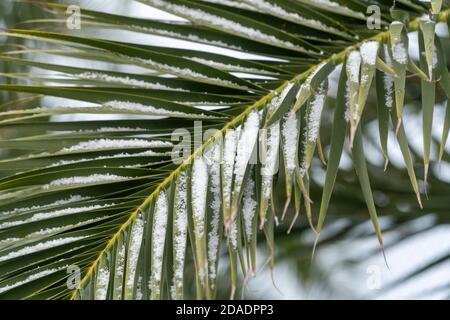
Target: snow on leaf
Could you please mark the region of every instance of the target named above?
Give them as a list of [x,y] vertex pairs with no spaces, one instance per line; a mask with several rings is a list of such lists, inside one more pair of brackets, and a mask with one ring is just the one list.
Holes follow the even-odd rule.
[[155,107],[149,105],[145,105],[140,103],[125,101],[112,100],[104,103],[103,106],[109,108],[116,110],[133,112],[140,113],[148,114],[158,116],[170,117],[185,118],[196,118],[194,119],[202,118],[204,119],[209,118],[214,118],[216,117],[208,116],[202,113],[189,113],[178,111],[168,110],[163,108]]
[[0,212],[0,215],[7,215],[21,213],[28,211],[32,211],[49,207],[62,205],[89,199],[89,197],[82,196],[78,195],[72,195],[68,198],[55,201],[46,205],[35,205],[30,207],[26,207],[16,208],[13,210],[8,211]]
[[221,173],[220,169],[221,153],[220,145],[216,143],[211,146],[205,153],[205,157],[210,160],[208,163],[208,171],[210,179],[209,190],[212,198],[209,203],[211,215],[209,218],[209,227],[207,247],[208,252],[207,253],[209,272],[210,286],[214,289],[217,274],[216,273],[216,265],[220,239],[219,236],[220,212],[222,203],[221,196]]
[[401,64],[407,64],[408,58],[408,54],[406,49],[402,41],[397,41],[392,47],[392,51],[393,59],[397,62]]
[[91,150],[115,149],[138,148],[147,148],[170,147],[174,145],[171,142],[167,141],[150,140],[138,139],[93,139],[95,140],[84,141],[70,147],[63,148],[61,151],[62,152],[86,151]]
[[367,41],[369,42],[365,42],[361,45],[360,50],[361,57],[364,63],[371,65],[375,65],[376,61],[379,44],[378,41]]
[[261,0],[245,0],[249,3],[263,12],[268,12],[281,18],[284,19],[321,30],[335,33],[342,34],[340,30],[333,27],[327,25],[318,20],[310,19],[302,16],[297,13],[287,11],[287,10],[275,4],[273,4],[267,1]]
[[59,268],[55,268],[43,270],[28,276],[23,280],[15,282],[15,283],[1,287],[0,288],[0,294],[2,293],[18,287],[22,285],[26,284],[30,282],[41,278],[54,273],[66,267],[61,267]]
[[134,221],[131,230],[126,265],[126,271],[125,275],[126,279],[125,283],[126,285],[126,298],[130,300],[133,289],[135,282],[138,259],[142,242],[144,227],[144,221],[141,215],[139,214]]
[[77,207],[72,207],[56,210],[44,212],[35,213],[30,217],[26,219],[22,220],[18,220],[6,221],[0,224],[0,229],[24,224],[28,223],[56,217],[68,215],[96,210],[98,209],[110,207],[116,205],[113,203],[110,204],[96,205]]
[[194,162],[192,170],[192,202],[194,225],[194,229],[197,239],[203,238],[205,230],[205,216],[206,202],[208,181],[208,177],[207,166],[205,162],[202,157],[197,157]]
[[[394,78],[386,73],[384,73],[383,76],[384,87],[385,93],[385,99],[386,107],[391,108],[393,107],[394,103]],[[392,67],[392,62],[389,54],[387,45],[385,45],[384,48],[384,55],[386,64]]]
[[196,9],[183,5],[174,4],[166,1],[158,0],[146,0],[147,3],[187,18],[196,22],[197,23],[201,23],[207,25],[211,25],[226,30],[235,34],[247,37],[259,41],[284,47],[295,49],[302,51],[306,51],[305,49],[291,42],[279,39],[272,35],[267,34],[257,29],[245,26],[237,22],[212,14],[200,9]]
[[231,200],[231,196],[233,176],[234,166],[236,154],[237,142],[239,135],[239,130],[232,129],[228,129],[225,133],[225,141],[223,150],[222,179],[222,193],[224,217],[225,221],[229,218],[230,214]]
[[317,141],[318,133],[320,128],[320,124],[321,116],[325,101],[326,97],[326,90],[323,82],[318,91],[311,101],[308,117],[307,125],[308,129],[307,135],[309,143],[313,143]]
[[107,173],[109,174],[92,174],[88,176],[77,176],[66,178],[62,178],[54,180],[51,182],[42,186],[42,188],[47,190],[50,189],[70,185],[78,185],[96,183],[113,182],[117,181],[121,181],[131,179],[131,177],[120,176]]
[[350,81],[355,83],[359,83],[360,71],[361,59],[361,55],[358,51],[354,50],[354,51],[350,52],[347,59],[346,70]]
[[237,147],[234,169],[234,179],[233,198],[240,192],[246,170],[251,157],[255,147],[258,135],[260,121],[258,112],[252,111],[244,123],[241,131]]
[[298,122],[296,114],[294,112],[290,112],[285,116],[284,121],[282,125],[282,148],[283,154],[288,172],[292,173],[296,167],[296,158],[298,147]]
[[153,299],[159,299],[160,295],[161,282],[165,244],[168,213],[168,203],[167,196],[165,191],[160,191],[155,204],[154,214],[153,219],[151,251],[152,251],[151,260],[152,260],[151,267],[151,277],[150,281],[151,297]]
[[174,272],[172,290],[172,298],[174,299],[183,297],[183,279],[186,250],[187,230],[187,176],[185,171],[181,171],[178,176],[176,187],[174,205],[174,232],[173,230],[174,238]]
[[96,72],[87,72],[75,75],[76,77],[88,80],[97,80],[101,81],[114,83],[118,83],[135,87],[151,89],[158,90],[165,90],[182,91],[186,92],[187,90],[180,88],[175,88],[164,85],[157,82],[156,83],[148,82],[131,78],[128,76],[120,77],[122,76],[112,76],[107,74]]
[[251,175],[247,181],[243,196],[243,202],[242,211],[243,215],[244,227],[246,235],[247,242],[250,243],[252,239],[254,219],[256,212],[257,203],[253,197],[254,190],[255,184]]
[[105,300],[107,295],[107,291],[109,283],[109,277],[110,273],[108,269],[103,267],[99,269],[96,279],[96,281],[95,300]]

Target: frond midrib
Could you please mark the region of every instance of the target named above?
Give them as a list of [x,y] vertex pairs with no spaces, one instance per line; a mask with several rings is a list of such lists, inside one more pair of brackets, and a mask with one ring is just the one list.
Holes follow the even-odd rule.
[[[95,270],[103,255],[107,253],[109,249],[113,246],[117,239],[134,220],[141,210],[147,206],[159,193],[163,189],[170,185],[176,178],[179,173],[189,164],[193,162],[197,155],[202,154],[203,150],[217,139],[221,137],[228,129],[234,128],[243,122],[248,114],[253,110],[262,108],[270,101],[273,96],[280,93],[288,83],[302,80],[307,78],[310,73],[320,64],[332,61],[336,65],[344,61],[347,53],[360,47],[362,43],[372,40],[379,41],[386,39],[389,35],[389,30],[385,30],[375,35],[361,40],[339,52],[334,54],[312,66],[307,70],[297,75],[291,79],[285,81],[278,87],[271,91],[249,106],[240,114],[227,123],[213,135],[199,146],[193,153],[156,187],[154,191],[131,213],[129,217],[120,227],[107,243],[104,249],[98,255],[83,277],[80,282],[80,290],[85,285]],[[418,17],[408,23],[408,31],[417,31],[420,25],[421,17]],[[442,22],[446,21],[450,12],[450,8],[440,12],[437,21]],[[76,294],[79,289],[75,289],[70,296],[72,300],[76,298]]]

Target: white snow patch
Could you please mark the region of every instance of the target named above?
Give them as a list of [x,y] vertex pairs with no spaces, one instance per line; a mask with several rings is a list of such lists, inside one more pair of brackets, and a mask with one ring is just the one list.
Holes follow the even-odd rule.
[[26,284],[32,281],[39,279],[43,277],[54,273],[66,267],[61,267],[59,268],[55,268],[44,270],[28,276],[23,280],[14,283],[10,285],[7,285],[3,287],[0,287],[0,294],[2,293],[18,287],[22,285]]
[[221,153],[220,145],[216,143],[211,146],[205,153],[205,157],[210,160],[208,163],[208,171],[210,179],[209,189],[212,195],[212,201],[209,202],[209,206],[212,214],[210,218],[210,230],[208,234],[208,240],[207,244],[208,248],[208,260],[210,284],[211,288],[214,288],[215,284],[215,280],[217,276],[216,271],[216,265],[220,239],[219,238],[219,230],[221,206],[221,173],[220,169]]
[[[393,107],[394,101],[394,81],[393,77],[385,73],[384,72],[383,78],[385,93],[385,99],[386,107],[391,108]],[[385,44],[384,49],[384,53],[385,59],[386,64],[392,67],[392,62],[390,57],[389,54],[387,46]]]
[[202,157],[197,157],[194,162],[192,170],[192,203],[194,223],[194,228],[195,234],[197,239],[201,239],[204,235],[205,225],[205,214],[207,193],[208,179],[207,165],[206,164]]
[[160,0],[146,0],[148,3],[157,7],[187,18],[197,23],[219,27],[228,31],[248,38],[267,43],[280,46],[303,51],[307,51],[305,49],[289,41],[282,40],[272,35],[266,34],[256,29],[245,26],[239,23],[207,12],[199,9],[195,9],[184,5],[179,5]]
[[140,214],[135,220],[132,227],[131,234],[130,244],[129,244],[127,260],[127,269],[126,278],[127,276],[126,285],[129,291],[133,289],[135,281],[135,277],[138,259],[142,242],[143,233],[144,229],[144,220]]
[[251,4],[262,12],[268,12],[273,15],[275,15],[279,17],[293,22],[320,30],[331,32],[333,33],[342,34],[340,30],[325,24],[320,21],[312,19],[306,18],[294,12],[290,12],[279,6],[268,2],[263,0],[247,0],[245,1]]
[[353,10],[336,2],[328,0],[309,0],[313,5],[317,5],[330,8],[330,9],[334,10],[338,9],[339,11],[344,13],[354,15],[362,18],[366,18],[365,17],[364,13],[356,11]]
[[174,145],[171,142],[167,141],[150,140],[138,139],[93,139],[95,140],[84,141],[70,147],[63,148],[60,152],[66,152],[83,151],[94,150],[117,149],[135,148],[170,147]]
[[115,100],[109,101],[104,103],[103,106],[109,108],[126,111],[141,113],[158,116],[170,117],[189,118],[211,118],[211,116],[207,116],[203,113],[197,114],[199,113],[187,113],[178,111],[174,111],[161,108],[157,108],[152,106],[134,102],[126,101],[120,101]]
[[377,41],[367,41],[369,42],[365,42],[361,45],[360,50],[361,57],[364,63],[371,65],[375,65],[376,61],[379,44]]
[[120,176],[107,173],[109,174],[94,174],[87,176],[75,176],[73,177],[56,179],[48,184],[43,185],[42,188],[46,190],[59,187],[70,185],[89,184],[96,183],[100,183],[120,181],[131,179],[133,177],[128,177]]
[[238,192],[240,191],[246,169],[255,147],[258,135],[260,121],[258,112],[252,111],[248,116],[242,128],[237,147],[234,169],[234,192]]
[[150,89],[159,90],[165,90],[182,91],[186,92],[187,90],[180,88],[175,88],[164,85],[157,82],[155,83],[148,82],[131,78],[128,76],[120,77],[122,76],[113,76],[102,73],[96,72],[87,72],[75,75],[75,76],[83,79],[92,80],[97,80],[107,82],[123,84],[135,87]]
[[45,212],[42,212],[34,214],[30,217],[24,220],[7,221],[0,224],[0,229],[19,225],[46,219],[57,217],[74,214],[82,212],[86,212],[109,207],[116,205],[112,202],[111,204],[95,205],[79,207],[71,207],[63,209]]
[[175,299],[177,290],[181,291],[183,287],[184,266],[186,250],[187,230],[187,176],[185,171],[179,173],[176,186],[176,190],[174,212],[174,275],[172,289],[172,298]]
[[248,89],[248,88],[235,83],[231,81],[218,78],[213,78],[201,73],[192,70],[188,68],[181,68],[161,63],[156,62],[152,60],[135,57],[132,57],[131,60],[143,65],[147,66],[169,73],[177,75],[183,78],[198,80],[199,79],[206,80],[209,82],[221,85],[236,87],[240,87],[244,89]]
[[319,88],[317,94],[313,98],[310,105],[310,109],[308,115],[308,121],[307,125],[308,129],[308,142],[313,143],[317,140],[318,134],[320,127],[320,123],[322,111],[325,103],[326,95],[326,91],[323,83]]
[[402,41],[397,41],[392,47],[392,49],[393,59],[397,62],[401,64],[406,64],[408,60],[408,53]]
[[71,195],[69,198],[56,201],[46,205],[37,205],[29,207],[17,208],[13,209],[15,210],[1,212],[0,215],[4,215],[15,214],[24,212],[29,211],[41,209],[53,206],[55,206],[67,204],[80,201],[89,199],[89,197],[85,197],[78,195]]
[[243,196],[243,205],[242,210],[244,223],[244,227],[246,235],[247,242],[250,243],[252,239],[253,231],[254,218],[256,213],[256,209],[257,203],[253,197],[253,195],[255,184],[251,176],[247,181]]
[[105,300],[107,295],[107,291],[109,282],[110,273],[108,269],[106,268],[100,268],[97,274],[97,279],[95,294],[95,300]]
[[360,68],[361,62],[361,54],[357,51],[352,51],[348,56],[347,60],[346,69],[348,76],[348,77],[350,81],[355,83],[359,83]]
[[282,149],[287,171],[292,173],[296,167],[296,156],[298,148],[298,122],[296,114],[294,112],[290,112],[285,116],[282,128],[282,138],[283,136],[282,145]]

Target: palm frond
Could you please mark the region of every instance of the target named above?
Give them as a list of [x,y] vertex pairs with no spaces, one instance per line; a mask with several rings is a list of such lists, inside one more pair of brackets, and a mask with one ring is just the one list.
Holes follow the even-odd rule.
[[[449,8],[439,0],[431,0],[431,6],[415,0],[399,0],[393,9],[384,1],[372,1],[381,8],[381,30],[366,28],[366,4],[360,1],[246,0],[241,1],[143,0],[139,1],[184,19],[180,21],[136,18],[91,10],[81,9],[82,33],[65,31],[66,5],[30,1],[51,15],[43,19],[25,21],[17,27],[32,26],[28,29],[7,29],[0,34],[27,44],[19,49],[3,48],[0,59],[5,65],[34,68],[45,74],[3,73],[14,84],[0,84],[0,91],[26,93],[34,97],[57,97],[59,105],[46,105],[47,99],[5,100],[0,113],[1,146],[5,155],[0,162],[0,294],[1,298],[141,299],[185,298],[187,266],[194,266],[196,298],[214,299],[217,295],[219,262],[228,252],[231,297],[256,272],[257,244],[264,242],[268,252],[268,267],[274,269],[277,225],[284,231],[294,228],[300,211],[304,211],[318,242],[336,183],[352,201],[365,203],[381,248],[384,244],[373,190],[386,175],[366,163],[367,124],[374,119],[378,122],[380,147],[387,166],[389,155],[387,144],[390,131],[394,131],[405,163],[408,179],[420,207],[422,190],[415,172],[415,157],[422,157],[426,184],[431,157],[433,112],[436,101],[447,99],[450,91],[444,39],[436,33],[436,24],[447,23]],[[420,80],[423,117],[423,153],[416,156],[410,148],[403,120],[408,84]],[[137,43],[98,36],[103,29],[154,35],[191,42],[191,49]],[[351,154],[359,187],[337,178],[343,153]],[[75,266],[81,271],[79,286],[67,286],[68,268]],[[450,122],[448,116],[439,142],[441,159],[449,156],[444,152]],[[99,67],[55,63],[55,58],[80,61]],[[414,201],[409,191],[393,190],[393,195]],[[323,182],[313,179],[312,170],[319,168],[324,172]],[[204,45],[231,50],[226,53],[210,53]],[[409,47],[418,46],[418,61],[409,55]],[[251,59],[236,58],[236,51],[252,55]],[[417,31],[417,41],[407,36]],[[333,129],[323,130],[327,120]],[[337,85],[336,96],[329,91]]]

